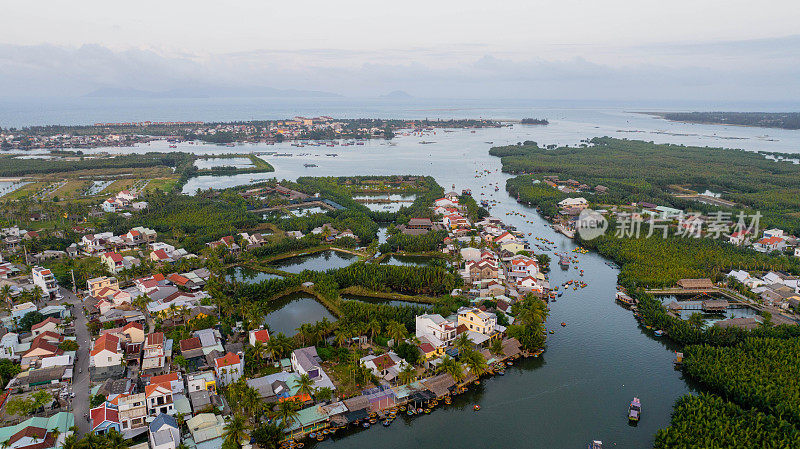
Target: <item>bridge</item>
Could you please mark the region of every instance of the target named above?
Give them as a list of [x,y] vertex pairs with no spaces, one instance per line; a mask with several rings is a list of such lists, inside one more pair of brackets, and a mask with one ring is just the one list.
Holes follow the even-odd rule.
[[[764,311],[768,309],[764,306],[756,303],[737,292],[723,287],[695,288],[685,288],[676,287],[672,288],[648,289],[644,290],[649,294],[662,296],[667,295],[682,296],[695,295],[689,300],[699,300],[702,296],[715,295],[723,296],[731,301],[728,308],[744,308],[749,307],[759,311]],[[701,310],[700,304],[696,309]],[[689,310],[693,310],[693,308],[683,308]]]

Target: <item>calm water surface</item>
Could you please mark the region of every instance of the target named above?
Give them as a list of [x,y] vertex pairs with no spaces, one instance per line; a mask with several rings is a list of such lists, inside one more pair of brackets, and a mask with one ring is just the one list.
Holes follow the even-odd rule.
[[358,260],[358,257],[350,254],[329,250],[320,252],[288,258],[273,262],[271,266],[277,269],[292,273],[299,273],[305,270],[324,271],[331,269],[343,268]]
[[297,333],[296,329],[303,323],[313,323],[321,320],[326,317],[331,321],[337,320],[329,311],[312,296],[304,293],[298,293],[278,299],[269,305],[274,310],[266,315],[265,322],[274,333],[281,332],[288,336],[292,336]]

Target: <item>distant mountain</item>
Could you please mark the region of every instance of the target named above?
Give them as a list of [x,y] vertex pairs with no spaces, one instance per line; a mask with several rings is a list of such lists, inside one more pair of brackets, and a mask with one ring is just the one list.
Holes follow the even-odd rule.
[[192,87],[180,88],[163,91],[153,91],[130,88],[101,88],[85,94],[84,97],[107,98],[201,98],[244,97],[276,97],[287,98],[310,97],[316,98],[323,97],[342,97],[338,94],[321,91],[309,91],[293,89],[282,90],[268,87],[253,86],[245,87],[206,86],[202,87]]
[[379,96],[381,97],[379,98],[394,99],[408,99],[413,98],[413,96],[404,91],[400,90],[396,90],[384,95]]

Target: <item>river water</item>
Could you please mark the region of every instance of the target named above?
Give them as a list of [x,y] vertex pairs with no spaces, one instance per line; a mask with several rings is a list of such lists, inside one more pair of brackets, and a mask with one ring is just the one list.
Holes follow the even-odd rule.
[[[548,336],[547,351],[540,358],[522,362],[501,377],[490,379],[463,399],[418,418],[397,420],[391,427],[370,429],[320,443],[314,446],[358,448],[445,447],[474,448],[499,447],[552,448],[582,448],[592,439],[601,439],[607,448],[650,448],[657,429],[667,426],[674,400],[693,389],[672,366],[675,348],[640,328],[629,311],[614,303],[617,270],[610,268],[600,256],[591,253],[578,255],[588,288],[568,291],[552,305],[547,327],[556,331]],[[329,176],[411,174],[432,175],[446,190],[470,188],[477,199],[492,199],[499,202],[490,212],[523,232],[553,240],[557,251],[572,250],[573,242],[550,229],[535,211],[519,204],[502,189],[508,176],[500,172],[500,160],[487,155],[490,146],[533,140],[543,144],[574,145],[587,138],[606,135],[641,140],[783,152],[800,152],[800,132],[750,128],[672,123],[619,109],[528,109],[513,116],[548,117],[550,126],[521,126],[500,129],[441,131],[426,137],[400,136],[391,142],[371,141],[364,146],[295,148],[288,145],[241,145],[231,148],[212,145],[179,144],[179,150],[207,153],[276,151],[295,154],[312,153],[301,157],[265,157],[277,170],[272,174],[192,178],[183,191],[191,194],[198,188],[234,186],[265,178],[294,179],[300,176]],[[642,419],[636,427],[628,425],[626,417],[628,403],[635,396],[641,398],[643,409]],[[579,278],[577,270],[562,271],[554,262],[550,280],[553,285]],[[170,151],[165,141],[128,149],[100,149],[112,151]],[[321,311],[300,297],[293,301],[308,307],[311,321],[319,320]],[[324,260],[314,260],[315,269],[326,269]],[[319,167],[306,169],[303,164],[312,160]],[[492,116],[490,111],[484,114],[472,111],[469,116]],[[476,171],[490,170],[488,175],[476,177]],[[479,412],[472,411],[473,402],[482,405]],[[333,151],[340,155],[334,158],[323,156]],[[419,140],[436,142],[420,146]],[[498,193],[488,183],[502,187]],[[505,215],[512,212],[526,215]]]

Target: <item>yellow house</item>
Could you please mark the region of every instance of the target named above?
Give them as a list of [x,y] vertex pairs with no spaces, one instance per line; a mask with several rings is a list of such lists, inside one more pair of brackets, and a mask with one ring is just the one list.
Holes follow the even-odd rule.
[[507,241],[500,244],[501,250],[510,252],[516,254],[520,252],[525,250],[525,245],[518,241]]
[[464,325],[469,330],[482,334],[491,336],[497,332],[497,319],[495,314],[483,311],[477,308],[463,307],[458,312],[458,326]]
[[87,288],[90,296],[96,296],[98,292],[106,288],[113,290],[119,290],[119,286],[117,278],[110,277],[104,276],[106,277],[100,277],[87,280]]

